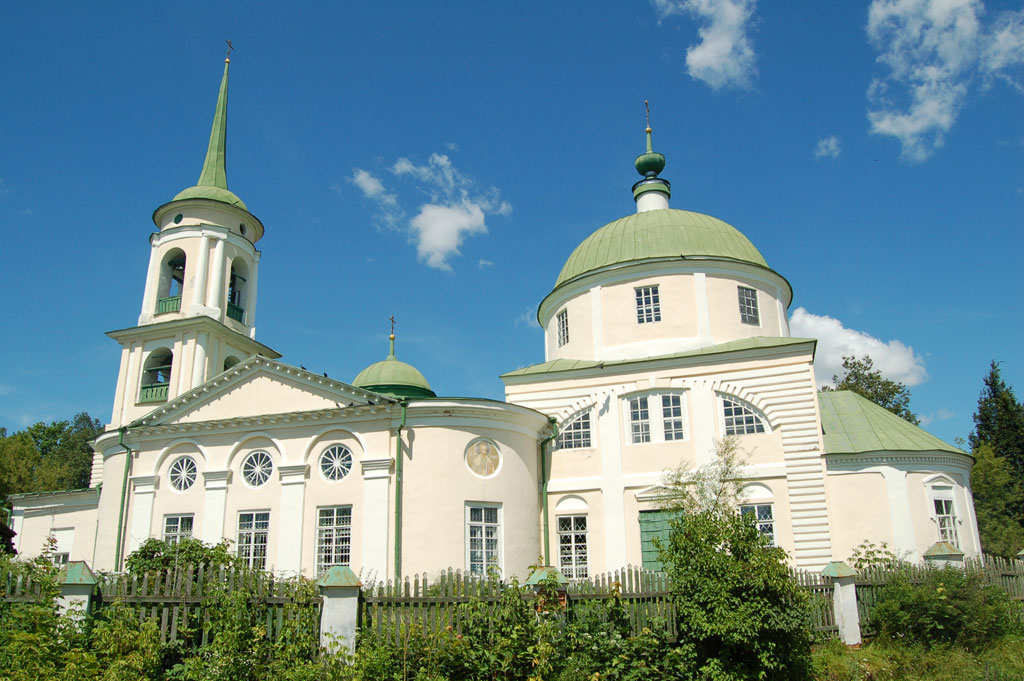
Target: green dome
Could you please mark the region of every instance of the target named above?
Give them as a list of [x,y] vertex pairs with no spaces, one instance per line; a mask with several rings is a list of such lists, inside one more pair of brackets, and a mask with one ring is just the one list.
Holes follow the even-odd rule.
[[767,262],[753,244],[738,230],[721,220],[704,214],[674,209],[658,209],[633,214],[612,222],[594,232],[576,248],[565,263],[557,280],[555,288],[586,273],[612,265],[656,258],[705,257],[742,261],[768,268]]
[[198,185],[187,188],[176,195],[173,200],[194,199],[207,199],[229,204],[240,208],[244,210],[248,210],[242,200],[232,192],[224,188],[213,186]]
[[400,398],[431,397],[436,396],[424,376],[414,367],[397,359],[392,351],[386,359],[372,364],[359,373],[353,381],[352,385],[367,390]]

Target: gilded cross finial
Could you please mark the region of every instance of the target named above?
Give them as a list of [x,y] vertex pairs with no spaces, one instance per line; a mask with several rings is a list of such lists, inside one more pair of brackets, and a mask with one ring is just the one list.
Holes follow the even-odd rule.
[[231,40],[226,40],[227,48],[226,62],[230,62],[230,55],[233,50],[233,46]]
[[651,133],[652,131],[650,124],[650,116],[648,100],[645,99],[646,121],[646,133]]
[[389,319],[391,326],[390,334],[389,338],[393,341],[395,338],[394,332],[396,321],[393,314]]

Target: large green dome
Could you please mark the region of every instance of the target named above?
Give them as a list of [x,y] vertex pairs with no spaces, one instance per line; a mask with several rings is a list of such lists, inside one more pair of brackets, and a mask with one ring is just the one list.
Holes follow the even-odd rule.
[[768,268],[767,263],[755,246],[739,231],[722,220],[703,214],[673,209],[660,209],[636,213],[614,221],[597,230],[581,243],[568,258],[556,282],[556,287],[586,273],[612,265],[656,258],[703,257],[727,259],[745,262]]
[[372,364],[360,372],[353,381],[352,385],[370,391],[385,394],[392,397],[403,398],[432,397],[436,396],[423,374],[410,364],[397,360],[394,354],[394,348],[392,340],[391,352],[386,359]]

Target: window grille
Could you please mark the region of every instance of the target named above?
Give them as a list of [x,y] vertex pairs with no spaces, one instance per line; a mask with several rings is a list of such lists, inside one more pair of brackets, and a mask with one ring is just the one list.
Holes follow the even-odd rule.
[[265,569],[266,563],[270,512],[243,512],[238,515],[237,554],[242,564],[252,569],[261,570]]
[[668,441],[685,439],[684,424],[682,412],[682,401],[680,395],[670,395],[666,394],[661,396],[663,419],[664,439]]
[[344,478],[351,470],[353,459],[351,451],[346,447],[342,445],[334,445],[325,450],[320,457],[319,464],[324,478],[331,481],[338,481]]
[[953,505],[953,500],[948,498],[937,498],[933,500],[934,505],[936,522],[938,527],[939,541],[946,541],[959,548],[960,544],[956,517]]
[[467,505],[467,568],[470,573],[485,576],[492,567],[500,570],[501,566],[500,533],[501,529],[499,507],[491,505]]
[[723,397],[722,399],[724,412],[725,432],[727,436],[761,433],[765,433],[765,427],[761,418],[751,409],[737,401]]
[[755,289],[739,286],[738,291],[739,309],[741,322],[748,325],[759,326],[759,315],[757,293]]
[[557,314],[557,318],[558,347],[561,347],[569,342],[569,335],[567,315],[567,310],[563,310]]
[[592,446],[591,441],[590,414],[591,413],[587,412],[582,414],[562,428],[557,441],[559,448],[567,449],[578,448],[587,448]]
[[651,442],[648,402],[648,396],[641,396],[630,399],[629,403],[630,407],[630,419],[632,442],[633,444]]
[[351,506],[321,507],[318,511],[317,546],[317,575],[322,574],[335,565],[347,566],[350,564],[351,546]]
[[750,504],[741,506],[741,514],[744,516],[752,516],[760,533],[768,537],[770,546],[775,546],[773,509],[771,504]]
[[246,458],[243,463],[241,469],[243,478],[247,484],[253,487],[259,487],[268,481],[273,470],[273,463],[272,459],[268,453],[264,451],[255,451]]
[[169,470],[169,477],[172,488],[178,491],[186,491],[193,485],[197,477],[197,466],[194,459],[188,456],[183,456],[174,461]]
[[640,324],[657,322],[661,320],[660,305],[658,286],[639,287],[635,289],[637,317],[637,322]]
[[585,579],[589,577],[588,564],[587,537],[587,515],[571,515],[557,517],[559,545],[559,565],[563,575],[570,579]]
[[167,544],[176,544],[182,539],[191,538],[193,535],[194,517],[191,513],[186,515],[171,515],[165,516],[163,539]]

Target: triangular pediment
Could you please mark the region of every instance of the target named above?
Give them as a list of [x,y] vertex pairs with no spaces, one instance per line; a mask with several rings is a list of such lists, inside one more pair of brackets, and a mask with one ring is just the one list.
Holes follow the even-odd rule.
[[229,369],[206,383],[176,398],[136,421],[131,426],[156,426],[242,419],[272,415],[289,414],[390,403],[395,400],[302,369],[260,356],[253,356]]

